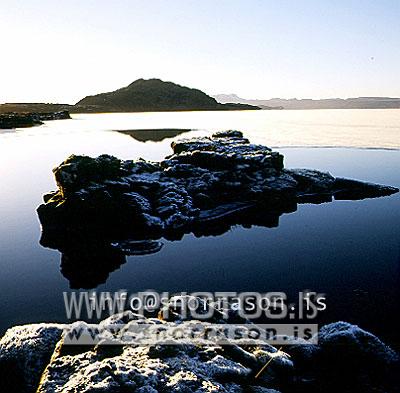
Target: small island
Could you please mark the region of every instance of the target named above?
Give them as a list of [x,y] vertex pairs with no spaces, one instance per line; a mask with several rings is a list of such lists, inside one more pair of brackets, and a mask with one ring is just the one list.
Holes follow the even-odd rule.
[[89,112],[136,112],[179,111],[193,111],[206,110],[210,111],[219,110],[256,110],[261,108],[256,106],[247,104],[230,103],[222,104],[217,101],[200,90],[182,86],[171,82],[166,82],[159,79],[138,79],[127,86],[114,91],[85,97],[75,105],[84,108]]
[[222,131],[207,137],[177,140],[172,143],[173,153],[160,162],[152,162],[141,159],[123,161],[113,156],[103,155],[96,158],[85,156],[72,155],[53,170],[58,189],[45,195],[43,204],[38,207],[38,214],[42,227],[41,245],[61,251],[61,272],[69,281],[72,288],[92,288],[106,281],[110,272],[119,268],[125,261],[126,255],[140,255],[159,252],[162,246],[158,239],[180,240],[186,233],[192,233],[196,236],[215,236],[223,234],[235,225],[249,226],[277,227],[282,214],[296,211],[299,203],[326,203],[335,200],[351,200],[380,197],[397,193],[398,188],[336,177],[328,173],[310,169],[285,169],[282,155],[265,146],[252,144],[238,131]]
[[310,169],[285,169],[283,161],[285,157],[265,146],[252,144],[240,131],[225,131],[216,133],[209,137],[183,139],[172,142],[173,153],[160,162],[150,162],[142,159],[122,161],[113,156],[103,155],[96,158],[72,155],[53,170],[59,190],[44,195],[44,203],[37,209],[44,231],[64,230],[71,228],[82,230],[87,226],[112,237],[121,233],[141,239],[156,239],[163,236],[174,238],[218,222],[223,223],[243,210],[255,209],[258,218],[267,212],[269,216],[295,211],[298,203],[316,203],[329,202],[335,199],[359,199],[384,196],[399,192],[398,188],[335,177],[328,173]]

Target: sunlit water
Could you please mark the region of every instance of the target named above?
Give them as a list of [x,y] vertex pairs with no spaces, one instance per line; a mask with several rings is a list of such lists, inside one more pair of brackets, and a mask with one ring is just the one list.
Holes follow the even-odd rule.
[[[160,141],[139,141],[130,136],[112,130],[184,128],[195,129],[180,136],[204,135],[220,129],[241,129],[251,141],[275,147],[285,155],[285,162],[287,167],[307,167],[331,171],[334,175],[351,177],[400,187],[400,110],[316,110],[312,111],[263,111],[77,115],[71,120],[48,122],[42,127],[0,132],[0,330],[15,324],[43,321],[66,321],[62,292],[70,290],[68,281],[60,273],[60,252],[39,246],[40,228],[35,209],[42,201],[42,194],[55,188],[51,169],[72,153],[95,155],[109,153],[124,159],[142,157],[155,161],[170,153],[171,137]],[[310,289],[327,294],[328,310],[322,315],[321,322],[341,319],[357,323],[394,343],[397,333],[396,314],[399,310],[400,266],[399,194],[390,197],[360,201],[342,201],[321,205],[301,205],[297,212],[281,216],[279,227],[272,229],[256,227],[249,229],[237,227],[221,236],[197,238],[189,234],[180,242],[163,241],[165,245],[159,253],[140,257],[128,257],[125,265],[110,274],[109,279],[96,289],[114,291],[122,288],[133,292],[150,288],[162,291],[226,290],[233,291],[285,291],[293,298],[299,290]]]

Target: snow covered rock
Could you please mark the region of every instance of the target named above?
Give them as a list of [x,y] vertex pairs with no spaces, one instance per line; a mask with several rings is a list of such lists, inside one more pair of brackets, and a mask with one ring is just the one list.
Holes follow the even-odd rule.
[[[336,178],[328,173],[305,169],[284,170],[282,155],[265,146],[252,144],[238,131],[223,131],[208,137],[178,140],[172,143],[173,154],[158,163],[143,161],[123,161],[108,155],[102,155],[96,158],[72,155],[53,170],[59,190],[48,194],[44,197],[45,203],[39,206],[38,212],[44,231],[56,231],[90,227],[105,236],[114,237],[124,234],[132,237],[154,239],[163,236],[175,237],[191,231],[208,220],[220,217],[224,222],[229,212],[235,216],[238,206],[256,207],[257,212],[272,211],[279,215],[295,207],[297,203],[322,198],[330,201],[333,197],[355,199],[388,195],[398,192],[396,188]],[[219,212],[225,208],[226,212],[222,217]]]
[[397,392],[400,385],[400,358],[398,354],[373,334],[347,322],[335,322],[322,327],[318,334],[318,345],[307,344],[297,339],[288,340],[289,344],[285,347],[285,351],[290,354],[295,366],[295,379],[298,385],[315,392],[335,392],[339,391],[367,393],[371,392]]
[[[181,331],[195,327],[210,327],[210,322],[176,318],[176,322],[145,317],[128,311],[107,318],[97,326],[100,331],[105,329],[107,337],[95,345],[68,345],[66,332],[61,336],[63,325],[47,324],[19,326],[9,329],[0,341],[0,369],[2,390],[16,392],[63,393],[81,392],[88,393],[134,392],[139,393],[202,392],[244,393],[248,392],[261,393],[309,392],[313,393],[360,392],[366,393],[379,392],[394,393],[398,391],[399,381],[399,355],[373,335],[356,326],[341,321],[320,328],[318,344],[308,344],[296,338],[288,338],[287,343],[281,351],[266,343],[258,345],[238,345],[232,338],[223,343],[203,344],[200,337],[170,340],[166,343],[127,341],[109,345],[114,340],[130,337],[139,339],[145,328],[177,329]],[[78,322],[68,326],[83,329],[90,327],[85,322]]]
[[39,380],[52,355],[57,343],[61,337],[63,326],[56,324],[34,324],[30,325],[18,326],[8,329],[6,333],[0,340],[0,390],[6,392],[34,392],[39,382]]

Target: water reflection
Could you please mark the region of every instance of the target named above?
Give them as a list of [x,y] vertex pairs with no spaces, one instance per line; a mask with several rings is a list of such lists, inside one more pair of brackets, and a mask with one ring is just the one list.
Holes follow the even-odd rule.
[[120,133],[125,134],[130,136],[134,139],[140,142],[145,142],[149,141],[156,142],[160,142],[166,139],[173,138],[184,133],[190,132],[194,130],[190,129],[172,129],[146,129],[124,130],[114,130]]
[[[106,282],[111,272],[117,269],[126,262],[126,256],[134,256],[158,253],[162,249],[163,243],[157,240],[157,234],[144,232],[136,233],[129,231],[121,231],[119,225],[117,228],[97,221],[80,222],[70,225],[54,225],[42,219],[42,235],[40,241],[42,246],[59,250],[61,254],[61,272],[68,281],[71,289],[89,289],[94,288]],[[297,203],[319,204],[328,203],[333,201],[332,195],[318,194],[289,200],[275,204],[265,202],[254,204],[239,204],[224,210],[222,205],[221,214],[201,220],[194,221],[189,230],[195,237],[214,236],[221,236],[235,226],[250,228],[254,226],[269,228],[279,227],[280,215],[297,211]],[[175,241],[180,241],[188,231],[182,228],[167,231],[161,234],[166,240]],[[358,200],[375,197],[373,195],[353,194],[350,189],[350,193],[338,194],[337,200]]]
[[[106,282],[110,273],[117,269],[126,262],[126,256],[153,254],[161,251],[163,243],[157,239],[132,237],[120,239],[115,237],[115,232],[106,228],[81,226],[66,229],[62,227],[54,228],[43,225],[40,244],[45,247],[59,250],[61,254],[61,273],[69,282],[71,289],[89,289],[94,288]],[[276,207],[272,209],[265,205],[249,206],[234,211],[220,219],[210,220],[196,223],[191,232],[195,237],[214,236],[221,236],[235,226],[240,226],[244,228],[250,228],[254,226],[272,228],[279,226],[279,219],[282,214],[297,211],[297,204],[294,202],[289,204]],[[164,234],[164,239],[172,241],[180,241],[183,237],[185,232],[177,231]]]

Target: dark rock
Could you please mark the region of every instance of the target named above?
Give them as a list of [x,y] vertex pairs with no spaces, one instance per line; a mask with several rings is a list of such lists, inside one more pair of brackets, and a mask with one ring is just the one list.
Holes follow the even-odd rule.
[[245,205],[258,207],[259,211],[265,210],[279,212],[292,211],[296,202],[308,201],[313,199],[327,201],[334,197],[338,199],[347,197],[351,199],[389,195],[399,190],[395,188],[334,177],[328,173],[304,169],[283,170],[283,156],[264,146],[250,144],[239,131],[226,131],[214,134],[211,138],[197,138],[173,142],[172,147],[175,153],[160,163],[149,163],[143,160],[124,162],[112,156],[104,155],[94,158],[83,156],[71,156],[53,171],[60,191],[44,197],[46,203],[39,207],[38,213],[45,230],[54,227],[75,227],[82,224],[104,227],[105,232],[118,228],[145,236],[147,231],[152,236],[174,231],[189,232],[199,223],[212,219],[225,220],[227,213],[243,209]]
[[227,131],[220,131],[213,134],[213,137],[216,138],[234,138],[243,139],[243,134],[241,131],[229,130]]
[[384,392],[393,393],[398,391],[399,373],[399,355],[372,334],[346,322],[337,322],[320,328],[318,344],[311,344],[295,338],[288,338],[288,344],[281,351],[266,343],[262,345],[238,345],[234,339],[227,338],[223,344],[204,345],[197,339],[171,340],[167,343],[154,343],[140,344],[126,340],[128,334],[140,340],[143,330],[153,326],[168,331],[192,331],[196,328],[210,326],[210,322],[185,320],[180,319],[175,322],[156,320],[127,311],[108,318],[97,325],[99,332],[105,328],[109,337],[101,340],[94,346],[74,345],[65,344],[65,336],[60,336],[64,328],[88,328],[84,322],[76,322],[71,325],[54,325],[50,324],[32,325],[11,328],[0,341],[0,369],[2,373],[2,389],[7,391],[48,393],[57,392],[153,392],[187,392],[258,393],[287,392],[302,393],[306,392],[317,393],[353,392],[360,393]]
[[121,168],[121,161],[114,157],[107,155],[102,155],[95,159],[89,157],[72,155],[59,166],[53,170],[56,181],[62,196],[66,198],[74,192],[78,191],[86,186],[90,186],[94,183],[120,178],[119,177],[123,174]]
[[69,112],[65,110],[57,112],[41,113],[18,113],[12,112],[8,113],[0,114],[0,129],[5,129],[22,128],[35,126],[43,124],[43,121],[51,120],[70,119]]
[[0,387],[1,391],[7,392],[24,393],[31,393],[35,392],[43,371],[49,362],[57,343],[61,338],[63,326],[56,324],[32,324],[34,325],[17,326],[9,329],[0,341],[0,376],[1,380]]
[[318,337],[318,342],[320,350],[318,354],[319,371],[321,378],[327,381],[330,385],[340,387],[344,382],[353,387],[353,391],[360,391],[365,392],[384,387],[386,391],[392,392],[391,387],[399,385],[400,359],[399,355],[375,336],[357,326],[344,322],[337,322],[332,324],[324,326],[320,331]]
[[335,199],[340,200],[357,200],[361,199],[378,197],[392,193],[398,192],[397,188],[379,185],[371,183],[358,181],[352,179],[336,178],[334,186],[335,190],[334,195]]
[[336,322],[322,327],[318,334],[318,344],[307,343],[303,340],[288,337],[284,349],[291,357],[295,366],[295,383],[299,391],[324,392],[335,392],[339,391],[350,392],[398,392],[397,387],[399,383],[400,361],[399,355],[375,336],[357,326],[344,322]]
[[67,119],[71,119],[69,112],[66,110],[60,110],[62,111],[52,112],[42,113],[38,113],[39,117],[39,118],[41,121],[60,120]]
[[[223,234],[234,225],[276,227],[279,223],[279,216],[285,213],[296,211],[298,203],[316,203],[329,202],[333,199],[358,199],[384,196],[398,192],[398,188],[333,177],[330,173],[306,169],[284,169],[282,155],[265,146],[252,144],[238,131],[223,131],[208,137],[178,140],[172,143],[173,154],[159,163],[136,160],[122,161],[106,154],[95,158],[73,155],[53,170],[59,190],[44,196],[44,203],[37,208],[43,231],[41,243],[47,247],[56,248],[63,252],[63,272],[72,277],[82,246],[81,256],[87,266],[92,251],[105,267],[108,260],[115,258],[116,263],[110,265],[110,269],[98,270],[106,275],[123,262],[124,256],[158,251],[161,247],[156,243],[135,243],[135,241],[157,240],[161,237],[177,240],[190,231],[198,236]],[[117,251],[110,243],[120,245]],[[100,281],[100,277],[89,284]],[[103,258],[97,250],[102,250]],[[90,278],[91,267],[87,272]]]
[[0,114],[0,129],[7,129],[22,128],[35,126],[43,124],[40,118],[37,114],[26,114],[9,113],[5,114]]

